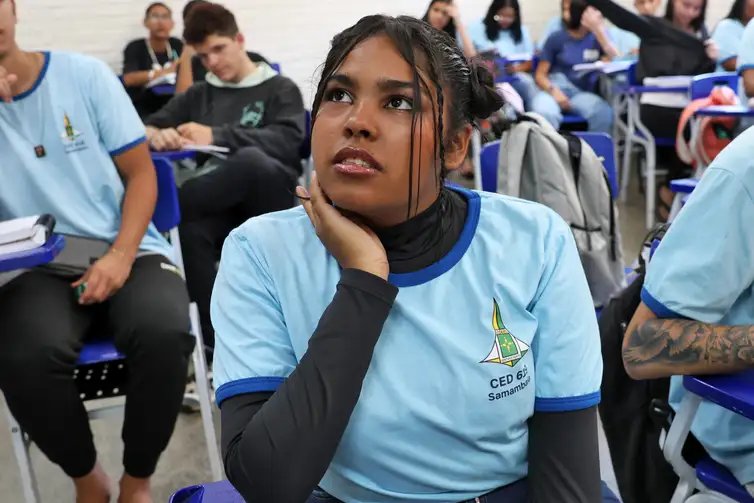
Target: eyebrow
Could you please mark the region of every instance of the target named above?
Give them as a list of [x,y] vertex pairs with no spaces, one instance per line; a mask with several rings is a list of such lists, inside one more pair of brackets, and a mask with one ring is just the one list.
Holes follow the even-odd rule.
[[[403,90],[413,90],[414,86],[413,82],[404,81],[400,80],[383,78],[377,82],[377,88],[384,92]],[[346,74],[338,73],[331,75],[328,79],[328,83],[332,81],[336,82],[344,86],[352,88],[357,88],[359,87],[354,79]],[[426,94],[425,93],[420,84],[420,95]]]

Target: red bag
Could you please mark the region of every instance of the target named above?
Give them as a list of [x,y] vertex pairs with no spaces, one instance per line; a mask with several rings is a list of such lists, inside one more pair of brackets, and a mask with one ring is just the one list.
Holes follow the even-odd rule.
[[736,118],[724,117],[705,117],[701,119],[697,134],[687,142],[684,137],[684,131],[687,125],[697,110],[714,105],[740,105],[740,101],[734,90],[726,86],[716,86],[708,97],[692,101],[684,110],[678,124],[676,140],[676,150],[679,158],[686,163],[695,166],[700,159],[705,165],[709,165],[721,151],[731,143],[736,122]]

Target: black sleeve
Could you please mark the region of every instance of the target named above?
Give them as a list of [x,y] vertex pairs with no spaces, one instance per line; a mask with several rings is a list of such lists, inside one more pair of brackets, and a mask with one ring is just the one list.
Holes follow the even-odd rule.
[[151,126],[162,129],[167,128],[174,128],[191,120],[191,111],[196,108],[191,105],[197,94],[193,86],[183,93],[175,94],[161,109],[146,118],[144,122],[146,126]]
[[529,421],[529,445],[528,449],[529,463],[528,480],[530,500],[535,503],[545,502],[580,503],[602,502],[597,425],[597,406],[582,410],[552,413],[536,412]]
[[139,40],[135,40],[129,43],[124,50],[123,57],[123,69],[122,73],[125,74],[137,71],[142,71],[150,69],[148,68],[143,68],[143,60],[146,49],[145,43],[143,39]]
[[231,123],[218,126],[212,128],[213,140],[216,145],[228,147],[233,150],[249,146],[257,146],[270,156],[283,162],[288,163],[298,158],[298,150],[304,139],[304,106],[301,92],[293,81],[284,77],[274,77],[276,88],[275,94],[265,105],[264,124],[260,127],[245,126],[237,123]]
[[596,8],[613,24],[620,29],[634,33],[641,39],[649,38],[657,35],[656,28],[643,17],[624,8],[611,0],[586,0],[588,4]]
[[372,358],[373,351],[398,290],[382,279],[362,271],[346,269],[342,273],[334,298],[323,314],[309,342],[308,350],[294,371],[274,393],[251,393],[227,399],[221,403],[222,445],[225,469],[229,480],[248,502],[299,503],[306,500],[321,479],[330,463],[361,392],[362,383]]
[[200,58],[198,55],[194,55],[191,60],[192,75],[194,83],[203,82],[205,79],[207,73],[206,69],[202,63]]
[[183,45],[184,47],[183,41],[174,37],[170,37],[170,43],[171,47],[175,53],[168,56],[170,60],[177,60],[180,56],[183,50]]

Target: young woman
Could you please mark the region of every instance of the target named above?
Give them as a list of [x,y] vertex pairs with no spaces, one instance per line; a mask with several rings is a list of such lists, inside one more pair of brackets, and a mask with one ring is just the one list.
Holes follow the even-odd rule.
[[745,27],[754,16],[754,0],[735,0],[727,17],[719,22],[713,33],[712,38],[716,43],[719,49],[718,64],[723,69],[729,71],[735,71],[737,67],[737,61],[739,52],[739,48],[742,40]]
[[587,8],[583,0],[571,0],[567,28],[553,34],[549,37],[541,54],[536,73],[536,82],[540,89],[532,101],[532,110],[544,116],[555,128],[559,128],[565,112],[572,111],[587,119],[589,131],[611,132],[613,119],[613,111],[607,102],[596,94],[597,76],[592,73],[583,74],[574,70],[574,65],[615,57],[618,53],[608,37],[605,24],[597,10]]
[[[526,54],[533,55],[535,48],[527,28],[522,25],[521,12],[518,0],[493,0],[484,18],[473,25],[470,30],[471,37],[475,48],[478,52],[494,51],[502,57],[518,54]],[[505,70],[516,77],[511,83],[528,107],[537,91],[536,85],[531,74],[533,64],[529,61],[510,65]]]
[[[638,78],[672,75],[695,75],[714,71],[718,55],[717,44],[709,37],[705,22],[707,0],[668,0],[664,17],[639,16],[623,8],[611,0],[587,0],[588,3],[598,8],[612,22],[620,28],[633,32],[641,38],[636,74]],[[641,118],[655,137],[666,138],[675,138],[678,121],[683,109],[689,103],[686,94],[670,93],[651,93],[642,95]],[[673,147],[657,147],[657,163],[669,170],[668,181],[688,175],[689,167],[678,158]],[[661,185],[657,198],[657,218],[663,220],[667,218],[673,195],[666,185]]]
[[443,31],[456,40],[461,46],[467,58],[471,58],[477,55],[473,42],[468,33],[461,19],[459,10],[452,0],[433,0],[430,4],[422,19],[436,29]]
[[570,230],[555,213],[534,203],[443,186],[444,175],[464,160],[474,119],[486,117],[502,105],[488,71],[468,62],[451,38],[412,17],[368,16],[334,38],[313,103],[313,152],[316,174],[309,189],[297,188],[304,207],[254,218],[233,232],[226,242],[213,298],[212,315],[217,335],[214,372],[222,415],[223,450],[228,478],[248,501],[370,502],[457,501],[601,501],[595,412],[601,378],[601,357],[592,302]]

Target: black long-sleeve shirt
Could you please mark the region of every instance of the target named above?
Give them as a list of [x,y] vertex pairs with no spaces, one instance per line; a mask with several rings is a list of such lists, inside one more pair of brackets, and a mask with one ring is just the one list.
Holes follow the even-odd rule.
[[704,42],[709,38],[705,28],[696,36],[676,28],[670,21],[659,17],[638,15],[624,8],[611,0],[586,0],[588,4],[596,8],[618,28],[634,33],[641,39],[637,69],[637,78],[677,75],[695,75],[714,71],[716,63],[707,56]]
[[[361,271],[343,270],[334,298],[323,314],[309,344],[308,350],[294,371],[274,393],[260,392],[233,396],[222,403],[222,442],[226,475],[248,502],[297,503],[304,502],[327,470],[358,399],[374,348],[397,293],[397,288],[382,279]],[[529,500],[540,502],[601,502],[596,425],[596,407],[579,411],[558,413],[536,413],[529,421]],[[456,193],[444,190],[439,200],[424,213],[397,227],[377,232],[388,253],[391,270],[403,272],[421,269],[435,262],[449,251],[458,239],[466,217],[466,201]]]

